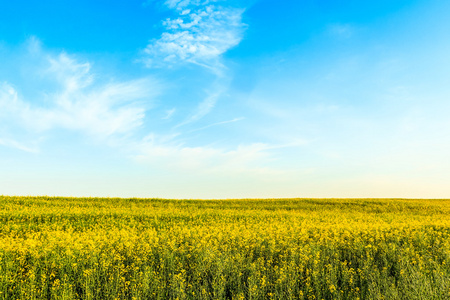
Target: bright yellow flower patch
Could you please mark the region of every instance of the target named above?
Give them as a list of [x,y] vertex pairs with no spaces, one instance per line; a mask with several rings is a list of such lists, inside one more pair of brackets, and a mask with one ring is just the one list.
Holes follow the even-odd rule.
[[432,299],[450,299],[450,200],[355,199],[278,199],[256,200],[191,200],[64,198],[36,197],[0,197],[0,299]]

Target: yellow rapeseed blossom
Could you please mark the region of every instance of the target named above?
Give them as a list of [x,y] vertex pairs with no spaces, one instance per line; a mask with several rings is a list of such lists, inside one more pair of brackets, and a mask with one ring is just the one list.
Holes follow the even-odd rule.
[[450,294],[450,200],[357,199],[295,199],[201,200],[127,199],[28,197],[0,197],[0,299],[357,299],[434,298],[445,299]]

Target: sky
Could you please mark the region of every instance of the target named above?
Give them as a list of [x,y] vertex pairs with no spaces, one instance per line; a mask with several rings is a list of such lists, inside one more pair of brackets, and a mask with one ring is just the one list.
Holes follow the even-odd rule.
[[17,0],[0,2],[0,195],[28,195],[199,199],[313,197],[450,198],[450,10],[450,2],[441,0],[392,1],[320,0],[113,0],[64,0],[30,1]]

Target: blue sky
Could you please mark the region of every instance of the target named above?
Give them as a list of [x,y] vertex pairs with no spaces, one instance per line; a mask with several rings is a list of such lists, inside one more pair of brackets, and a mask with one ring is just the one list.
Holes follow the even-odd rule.
[[184,198],[326,197],[383,197],[450,198],[450,57],[450,3],[446,1],[328,1],[218,0],[50,1],[4,1],[0,8],[0,195],[104,196]]

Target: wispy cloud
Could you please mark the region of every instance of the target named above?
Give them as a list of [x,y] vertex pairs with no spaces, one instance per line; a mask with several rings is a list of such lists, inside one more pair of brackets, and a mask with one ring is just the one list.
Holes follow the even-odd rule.
[[[258,177],[286,173],[269,166],[273,158],[270,152],[280,146],[251,142],[224,148],[201,144],[195,145],[185,144],[191,130],[180,130],[182,126],[199,120],[213,109],[224,90],[224,77],[216,81],[208,96],[198,104],[190,115],[167,135],[161,134],[158,129],[145,126],[146,111],[150,109],[154,98],[161,90],[161,84],[149,78],[144,78],[127,81],[116,81],[96,72],[90,62],[81,60],[64,52],[55,54],[44,50],[37,39],[33,39],[29,54],[39,63],[33,63],[37,67],[26,75],[44,82],[45,88],[37,87],[37,93],[27,93],[26,83],[12,80],[0,82],[0,145],[28,152],[39,152],[40,146],[55,132],[65,131],[68,136],[79,133],[88,136],[132,157],[135,161],[173,172],[189,172],[220,175],[245,174]],[[230,120],[213,123],[194,130],[198,131],[211,127],[239,121],[244,118],[235,118]],[[175,107],[166,111],[162,120],[168,120],[178,111]],[[143,131],[156,131],[143,137]]]
[[[296,140],[283,144],[251,142],[236,145],[220,146],[212,144],[195,146],[183,143],[183,139],[178,135],[163,135],[152,133],[142,140],[129,144],[130,157],[139,163],[150,165],[155,170],[161,170],[178,176],[184,174],[190,174],[190,178],[200,178],[204,176],[215,178],[225,177],[234,178],[238,176],[249,177],[260,180],[278,180],[287,176],[292,175],[297,171],[293,168],[279,168],[275,166],[278,159],[277,154],[281,149],[305,147],[308,142]],[[230,120],[218,122],[197,130],[239,121],[244,118],[237,118]]]
[[161,119],[166,120],[172,118],[172,117],[176,111],[176,108],[171,108],[173,109],[167,110],[165,111],[166,115]]
[[208,4],[220,1],[221,0],[166,0],[165,3],[169,8],[173,9],[182,10],[184,11],[187,7],[191,6],[208,5]]
[[[53,55],[40,50],[37,59],[44,62],[45,69],[36,70],[36,74],[27,74],[32,77],[38,77],[46,82],[50,82],[53,88],[50,92],[40,93],[32,97],[21,90],[21,83],[6,82],[0,83],[0,124],[8,127],[13,131],[23,131],[32,132],[38,135],[53,129],[63,129],[83,132],[98,138],[105,138],[116,135],[128,135],[142,125],[145,113],[151,104],[152,100],[161,88],[156,81],[146,78],[122,82],[112,81],[105,83],[97,83],[96,78],[91,70],[91,64],[87,62],[80,62],[66,53]],[[36,56],[37,49],[32,54]]]
[[270,150],[281,147],[262,143],[253,143],[245,145],[240,145],[232,149],[226,149],[208,146],[202,146],[194,147],[161,142],[154,134],[151,138],[144,142],[135,145],[140,153],[132,156],[136,161],[153,165],[155,167],[178,172],[193,171],[198,175],[205,174],[210,174],[230,176],[238,174],[243,174],[259,176],[274,175],[286,174],[290,170],[278,170],[269,166],[271,160],[273,160]]
[[204,66],[211,69],[216,72],[221,66],[220,59],[221,55],[231,48],[239,44],[242,39],[245,26],[242,21],[242,15],[245,9],[212,4],[214,1],[203,1],[169,0],[164,3],[176,12],[177,16],[173,18],[166,19],[163,23],[165,30],[160,38],[152,41],[144,51],[146,55],[144,61],[147,66],[157,66],[187,62]]
[[177,128],[198,121],[208,114],[213,110],[223,93],[228,89],[229,81],[223,59],[223,54],[230,49],[238,45],[242,39],[246,25],[242,21],[242,15],[246,9],[231,6],[230,2],[218,0],[167,0],[163,2],[165,6],[174,12],[175,16],[162,21],[164,31],[159,39],[152,40],[145,48],[143,62],[149,67],[171,67],[175,65],[192,64],[200,66],[210,71],[216,78],[210,91],[206,91],[206,95],[197,105],[192,112],[173,128]]
[[203,130],[208,128],[225,124],[232,123],[246,119],[242,117],[238,118],[235,118],[230,120],[218,122],[205,126],[188,131],[189,132],[193,132]]
[[206,115],[211,112],[211,111],[215,106],[218,100],[221,95],[222,92],[223,91],[219,90],[214,92],[207,96],[204,100],[199,103],[193,114],[188,117],[183,121],[175,126],[175,128],[177,128],[194,122],[197,121],[202,118]]
[[27,152],[33,153],[37,153],[38,152],[38,148],[34,146],[31,147],[12,139],[0,138],[0,145],[8,147],[13,148]]

